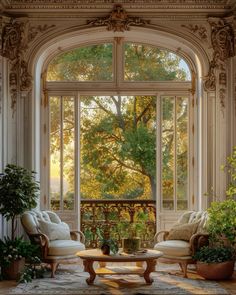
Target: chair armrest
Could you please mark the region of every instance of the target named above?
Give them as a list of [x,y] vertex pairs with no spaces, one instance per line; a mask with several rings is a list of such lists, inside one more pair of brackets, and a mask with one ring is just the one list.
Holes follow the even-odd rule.
[[190,240],[190,248],[192,252],[192,255],[194,255],[198,249],[209,244],[209,234],[199,233],[197,233],[193,235],[192,236]]
[[29,234],[29,237],[31,241],[35,243],[40,245],[42,256],[42,258],[45,258],[47,256],[49,244],[49,238],[44,234],[40,232],[41,233],[33,234]]
[[158,242],[158,238],[161,234],[162,236],[162,240],[164,240],[165,241],[169,233],[169,231],[159,231],[161,232],[157,232],[154,237],[154,242],[157,243]]
[[80,241],[83,243],[85,243],[85,237],[83,233],[80,231],[76,230],[74,231],[70,231],[71,238],[74,240],[78,240],[78,234],[80,237]]

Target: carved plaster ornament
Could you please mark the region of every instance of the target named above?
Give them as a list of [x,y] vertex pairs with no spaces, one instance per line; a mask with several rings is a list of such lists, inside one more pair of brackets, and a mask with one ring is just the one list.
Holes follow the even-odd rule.
[[10,23],[6,24],[5,25],[2,30],[2,50],[1,55],[11,60],[17,59],[20,53],[21,47],[22,38],[24,31],[24,23],[20,23],[13,20],[11,20]]
[[211,25],[212,29],[211,38],[213,48],[215,56],[215,58],[220,60],[224,62],[226,58],[232,57],[235,55],[234,42],[234,31],[231,25],[232,24],[227,23],[224,19],[220,19],[218,22],[208,21]]
[[207,91],[215,91],[216,87],[216,79],[215,72],[217,68],[220,71],[218,79],[221,86],[219,93],[219,96],[222,109],[225,107],[225,97],[227,82],[227,76],[225,68],[226,68],[225,64],[227,59],[235,55],[234,38],[234,31],[232,25],[224,19],[208,19],[211,26],[211,40],[213,51],[213,58],[210,64],[209,70],[204,86]]
[[108,31],[121,32],[123,32],[129,30],[131,25],[138,26],[142,26],[147,24],[150,22],[147,20],[142,20],[141,18],[137,17],[129,16],[124,9],[121,4],[116,4],[113,9],[109,15],[105,17],[101,17],[94,20],[90,20],[86,22],[91,25],[94,26],[106,26]]
[[11,99],[11,106],[14,115],[16,105],[17,97],[22,92],[29,92],[32,87],[32,78],[28,71],[28,64],[26,61],[25,54],[31,41],[34,40],[37,35],[55,26],[53,25],[50,26],[46,25],[30,26],[27,21],[14,20],[12,19],[2,27],[2,32],[1,36],[2,40],[2,48],[0,54],[10,60],[10,67],[9,80]]
[[23,59],[21,62],[20,70],[21,68],[20,79],[20,90],[23,91],[27,91],[31,90],[32,84],[32,77],[28,72],[27,68],[27,64]]
[[194,34],[198,36],[202,41],[206,41],[207,39],[207,31],[206,27],[199,25],[187,24],[189,25],[182,25],[180,26],[184,27],[189,30]]
[[210,63],[210,65],[208,74],[205,79],[206,79],[204,86],[207,91],[215,91],[216,87],[216,81],[215,70],[216,64],[214,60],[213,59]]

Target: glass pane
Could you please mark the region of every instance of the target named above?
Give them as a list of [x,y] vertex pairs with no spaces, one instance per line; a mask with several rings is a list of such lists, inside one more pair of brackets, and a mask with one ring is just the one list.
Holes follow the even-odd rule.
[[74,208],[75,181],[74,172],[74,163],[75,159],[74,155],[75,151],[75,118],[74,113],[75,115],[74,104],[74,97],[63,97],[63,202],[63,206],[65,210],[73,210]]
[[156,101],[156,97],[152,96],[82,96],[81,101],[81,180],[81,197],[84,199],[146,199],[155,198],[156,194]]
[[174,97],[163,97],[161,102],[162,104],[162,163],[162,205],[164,209],[173,210],[174,208],[174,171],[175,167],[174,158],[174,149],[175,143],[174,145],[175,140],[174,133]]
[[61,159],[60,148],[61,144],[60,137],[61,128],[60,115],[61,114],[60,109],[60,104],[61,102],[60,97],[50,97],[50,153],[50,204],[52,210],[59,210],[60,208],[61,181],[60,176],[60,168]]
[[106,44],[101,44],[74,49],[70,51],[61,54],[55,57],[50,63],[48,67],[47,76],[47,81],[112,81],[113,77],[112,54],[113,47],[111,43],[104,43]]
[[177,185],[176,189],[177,195],[177,210],[186,210],[188,207],[188,201],[187,203],[188,197],[188,98],[178,97],[176,100],[176,138],[177,144],[176,148],[177,156],[176,154],[177,167],[176,172],[177,170]]
[[124,80],[127,81],[191,81],[191,76],[189,68],[185,61],[180,57],[172,52],[156,47],[145,44],[131,43],[125,43],[124,48],[124,56],[125,60],[124,73]]

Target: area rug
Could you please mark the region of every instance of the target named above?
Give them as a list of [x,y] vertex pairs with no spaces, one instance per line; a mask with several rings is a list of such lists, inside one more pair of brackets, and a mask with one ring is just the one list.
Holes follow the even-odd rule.
[[32,283],[24,284],[20,284],[16,287],[10,290],[9,294],[20,295],[24,294],[31,295],[39,294],[46,295],[52,295],[56,294],[65,295],[75,294],[80,295],[121,295],[125,294],[130,295],[142,295],[155,294],[159,295],[164,294],[176,295],[195,294],[213,294],[217,295],[229,293],[217,283],[212,281],[206,281],[202,279],[187,279],[177,275],[170,274],[168,271],[161,268],[151,274],[154,281],[152,285],[146,285],[144,279],[136,275],[117,275],[96,277],[94,285],[88,286],[85,280],[89,275],[82,270],[81,266],[63,266],[63,268],[59,269],[56,274],[56,278],[52,279],[49,277],[49,273],[42,279],[35,279]]

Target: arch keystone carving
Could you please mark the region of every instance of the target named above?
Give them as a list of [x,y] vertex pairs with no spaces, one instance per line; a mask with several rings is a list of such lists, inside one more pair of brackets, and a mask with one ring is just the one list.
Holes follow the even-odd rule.
[[122,5],[118,4],[116,5],[115,5],[113,9],[108,16],[104,17],[101,17],[94,20],[88,20],[87,23],[93,26],[106,26],[108,31],[121,32],[127,31],[130,30],[130,26],[143,26],[147,24],[149,24],[150,20],[144,20],[138,17],[129,16],[126,12]]

